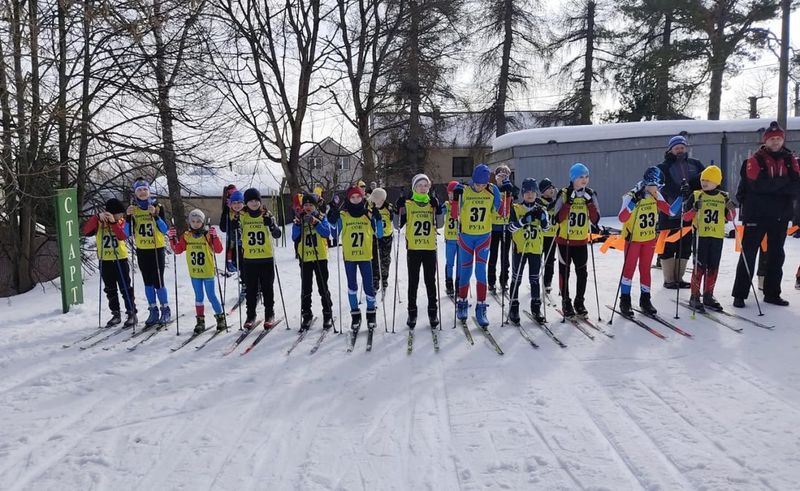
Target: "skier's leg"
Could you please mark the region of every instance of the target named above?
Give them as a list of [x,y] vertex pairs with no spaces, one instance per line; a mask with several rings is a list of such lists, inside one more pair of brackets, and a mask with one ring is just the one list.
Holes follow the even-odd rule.
[[488,234],[480,236],[475,236],[477,244],[475,247],[475,265],[476,287],[476,298],[479,303],[485,302],[487,290],[486,264],[488,259],[491,240],[491,236]]

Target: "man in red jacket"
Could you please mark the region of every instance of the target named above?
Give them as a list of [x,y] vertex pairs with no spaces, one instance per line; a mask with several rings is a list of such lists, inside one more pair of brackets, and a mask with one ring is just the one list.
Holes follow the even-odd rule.
[[765,234],[767,238],[768,255],[764,287],[764,302],[785,307],[790,303],[782,298],[780,285],[785,254],[783,250],[788,223],[792,216],[792,202],[800,192],[800,167],[797,160],[784,145],[785,132],[776,122],[772,122],[764,134],[762,147],[744,163],[742,178],[737,195],[740,202],[742,222],[744,226],[742,249],[732,293],[735,307],[744,307],[750,288],[754,266],[756,253]]

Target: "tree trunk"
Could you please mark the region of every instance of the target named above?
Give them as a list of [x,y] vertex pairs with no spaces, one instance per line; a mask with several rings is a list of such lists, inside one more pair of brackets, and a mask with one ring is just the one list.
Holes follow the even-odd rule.
[[725,59],[717,52],[712,51],[712,56],[710,60],[711,72],[708,112],[707,120],[720,120],[722,86],[725,67]]
[[778,105],[778,109],[777,114],[778,122],[783,128],[787,128],[788,98],[788,84],[789,62],[790,34],[790,26],[791,0],[781,0],[782,22],[779,76]]
[[[66,27],[67,5],[67,0],[57,0],[58,38],[58,96],[56,114],[56,118],[58,129],[59,162],[60,178],[60,187],[64,188],[68,187],[70,183],[69,172],[69,149],[70,145],[68,137],[67,114],[66,104],[68,80],[67,73],[67,31]],[[83,209],[79,208],[79,214]]]
[[91,45],[90,41],[91,35],[92,0],[86,0],[84,4],[83,19],[83,39],[84,45],[83,54],[83,67],[81,99],[81,111],[79,133],[79,145],[76,182],[77,186],[77,198],[79,209],[83,209],[85,200],[87,177],[87,164],[89,140],[89,128],[91,115],[90,110],[91,53]]
[[422,157],[422,139],[423,131],[420,116],[421,99],[419,55],[420,49],[419,43],[421,7],[417,1],[411,1],[409,5],[410,22],[409,31],[409,61],[407,70],[405,87],[408,93],[409,103],[409,124],[406,145],[407,160],[405,169],[413,174],[424,172],[424,163]]
[[592,96],[591,92],[594,73],[593,70],[593,57],[595,37],[595,26],[596,4],[594,0],[587,1],[586,20],[586,49],[584,57],[583,84],[582,82],[579,122],[581,124],[591,124],[592,113],[593,109]]
[[500,68],[498,83],[498,94],[494,109],[495,113],[496,133],[498,137],[504,135],[507,131],[506,116],[505,111],[508,94],[508,89],[511,52],[513,41],[513,0],[505,0],[503,5],[504,7],[504,16],[503,27],[504,35]]
[[365,182],[378,181],[378,175],[376,167],[375,157],[373,151],[370,130],[369,119],[369,115],[366,111],[362,111],[358,116],[358,132],[360,143],[362,159],[362,174]]
[[671,116],[671,112],[669,96],[669,84],[671,60],[671,41],[672,19],[671,15],[667,13],[664,20],[664,26],[661,38],[661,43],[656,84],[655,116],[659,119],[667,119]]

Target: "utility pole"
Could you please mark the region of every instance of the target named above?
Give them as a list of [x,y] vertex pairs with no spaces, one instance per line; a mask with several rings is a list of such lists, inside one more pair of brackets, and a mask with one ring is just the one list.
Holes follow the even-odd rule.
[[787,122],[788,100],[788,83],[789,61],[790,25],[791,0],[781,0],[782,20],[780,55],[779,78],[778,103],[777,119],[782,128],[786,128]]
[[798,82],[795,82],[794,107],[794,116],[796,117],[800,117],[800,81],[796,81]]

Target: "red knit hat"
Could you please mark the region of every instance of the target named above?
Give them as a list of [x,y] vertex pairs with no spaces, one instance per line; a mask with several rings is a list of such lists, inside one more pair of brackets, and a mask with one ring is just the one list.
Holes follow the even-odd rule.
[[785,139],[785,133],[784,131],[777,122],[773,121],[764,133],[762,143],[766,142],[769,138],[774,137],[780,137]]
[[356,186],[351,186],[346,192],[346,196],[348,200],[349,201],[352,195],[357,194],[361,195],[362,197],[364,196],[364,192],[360,187]]
[[450,193],[454,192],[455,189],[459,182],[455,180],[453,180],[449,182],[447,186],[447,192]]

